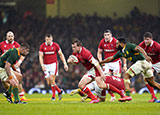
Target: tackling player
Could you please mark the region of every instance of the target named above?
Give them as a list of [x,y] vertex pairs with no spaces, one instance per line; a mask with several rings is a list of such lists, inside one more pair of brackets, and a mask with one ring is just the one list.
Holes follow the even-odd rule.
[[59,100],[63,99],[62,98],[62,90],[57,86],[55,82],[56,76],[58,76],[58,67],[57,54],[59,54],[59,56],[62,61],[63,62],[65,71],[68,71],[68,66],[66,62],[66,60],[59,45],[57,43],[53,42],[53,36],[50,34],[46,34],[45,37],[45,42],[40,45],[39,54],[39,58],[40,64],[45,75],[46,81],[47,79],[47,84],[51,86],[52,92],[52,100],[55,101],[55,92],[57,89],[58,93]]
[[[149,57],[150,56],[152,59],[152,66],[155,71],[160,75],[160,44],[153,40],[153,37],[151,33],[150,32],[146,32],[143,37],[144,39],[145,40],[138,45],[143,48]],[[155,102],[157,101],[157,97],[155,95],[153,87],[151,87],[145,80],[145,83],[150,92],[152,96],[152,99],[148,101],[151,102]]]
[[[109,57],[101,62],[100,62],[101,64],[106,63],[123,56],[124,57],[130,61],[134,63],[125,73],[124,75],[125,89],[129,92],[130,79],[136,75],[142,73],[142,74],[147,82],[153,87],[160,89],[160,84],[154,81],[154,79],[151,62],[152,60],[140,46],[130,43],[126,43],[125,39],[122,37],[120,37],[117,42],[116,46],[119,51],[113,56]],[[124,98],[121,98],[120,101],[122,101],[126,100],[125,96]],[[97,84],[98,86],[101,84]]]
[[[20,46],[19,43],[18,44],[15,40],[14,42],[14,33],[12,31],[8,31],[6,35],[6,40],[0,43],[0,51],[2,55],[4,53],[11,48],[18,48]],[[20,70],[20,66],[24,59],[24,58],[22,55],[16,64],[15,63],[16,71],[13,71],[16,76],[20,82],[19,83],[19,87],[18,85],[20,100],[23,101],[27,101],[26,97],[24,95],[24,91],[22,85],[22,74]],[[2,82],[5,88],[8,89],[9,89],[10,85],[8,83],[4,82]],[[9,96],[7,91],[4,93],[3,94],[6,98],[10,98],[10,94]]]

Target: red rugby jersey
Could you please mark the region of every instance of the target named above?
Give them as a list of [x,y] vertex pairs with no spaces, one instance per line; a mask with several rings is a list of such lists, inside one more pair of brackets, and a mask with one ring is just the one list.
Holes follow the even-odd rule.
[[139,44],[140,48],[141,47],[146,51],[147,55],[151,57],[152,59],[152,64],[154,64],[158,62],[160,62],[160,44],[153,40],[153,41],[150,46],[146,46],[144,42],[144,41]]
[[[116,44],[117,39],[113,37],[112,36],[113,40],[112,38],[111,42],[105,42],[105,41],[104,37],[100,42],[98,48],[103,50],[104,52],[105,59],[116,54],[117,53]],[[116,59],[112,61],[114,62],[118,60],[120,60],[120,58]]]
[[0,50],[1,54],[2,54],[11,48],[18,48],[20,46],[18,42],[14,41],[11,43],[9,43],[6,39],[4,42],[3,40],[0,44]]
[[52,41],[51,45],[47,45],[47,43],[45,42],[41,44],[40,47],[39,52],[42,52],[44,55],[43,60],[44,58],[44,64],[50,64],[56,62],[57,62],[57,54],[60,49],[60,47],[57,43],[53,42]]

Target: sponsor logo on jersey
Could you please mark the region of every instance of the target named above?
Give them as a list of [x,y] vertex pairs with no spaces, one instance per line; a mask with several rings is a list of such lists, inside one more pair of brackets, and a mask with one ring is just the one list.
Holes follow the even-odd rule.
[[54,54],[54,51],[50,52],[46,52],[43,54]]
[[108,52],[113,52],[115,50],[113,49],[106,49],[103,51]]

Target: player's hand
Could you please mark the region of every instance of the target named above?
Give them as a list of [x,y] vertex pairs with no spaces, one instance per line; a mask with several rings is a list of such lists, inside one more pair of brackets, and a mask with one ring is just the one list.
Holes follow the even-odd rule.
[[152,60],[150,56],[146,56],[146,60],[149,62],[152,62]]
[[46,69],[44,65],[42,65],[42,70],[45,71],[46,71]]
[[68,65],[66,64],[64,64],[64,67],[65,71],[68,71]]

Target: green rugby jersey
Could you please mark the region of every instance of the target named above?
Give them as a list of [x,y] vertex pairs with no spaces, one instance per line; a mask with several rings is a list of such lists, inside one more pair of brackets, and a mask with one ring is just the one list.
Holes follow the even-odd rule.
[[12,48],[8,50],[8,51],[1,55],[0,60],[0,67],[4,68],[5,66],[6,61],[10,63],[12,65],[16,63],[16,61],[18,61],[20,57],[20,54],[18,48]]
[[132,43],[127,43],[125,49],[124,47],[122,51],[118,51],[114,56],[114,59],[116,59],[120,57],[124,57],[128,60],[134,63],[139,60],[145,60],[145,58],[143,54],[141,52],[135,51],[135,49],[137,45]]

